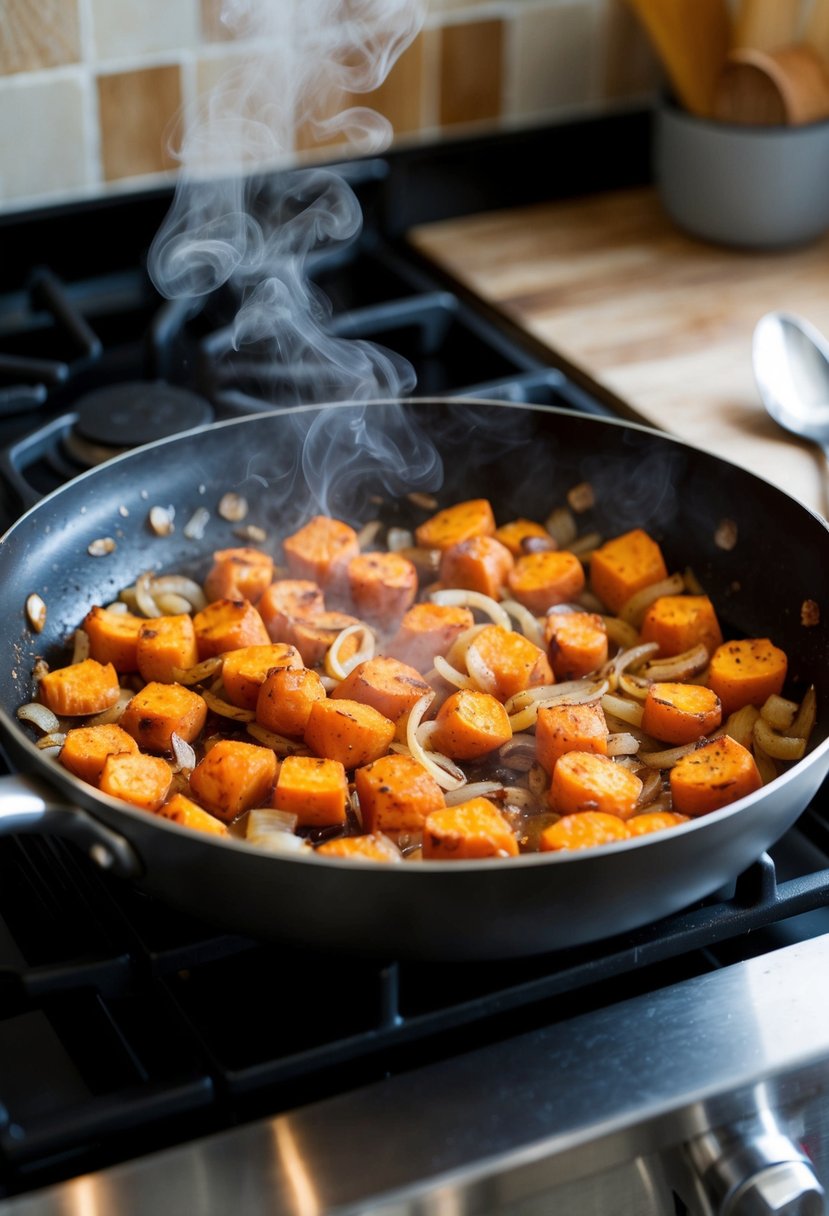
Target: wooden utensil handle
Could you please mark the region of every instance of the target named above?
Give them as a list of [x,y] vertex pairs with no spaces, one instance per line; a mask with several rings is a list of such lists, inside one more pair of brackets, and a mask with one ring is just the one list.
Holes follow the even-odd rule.
[[774,51],[797,40],[800,22],[802,5],[801,0],[740,0],[735,20],[733,44],[735,48],[748,48],[764,51]]

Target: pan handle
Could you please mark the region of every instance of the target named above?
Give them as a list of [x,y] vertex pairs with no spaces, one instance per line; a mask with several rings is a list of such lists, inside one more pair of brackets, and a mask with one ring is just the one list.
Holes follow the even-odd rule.
[[60,837],[70,840],[84,851],[96,865],[121,877],[136,878],[141,874],[143,867],[131,844],[122,836],[64,798],[46,783],[27,774],[17,773],[0,777],[0,837],[13,834],[40,834]]

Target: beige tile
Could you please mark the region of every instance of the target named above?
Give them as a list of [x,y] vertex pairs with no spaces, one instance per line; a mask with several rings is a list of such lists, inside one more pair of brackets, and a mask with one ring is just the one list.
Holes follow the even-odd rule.
[[97,80],[100,118],[102,163],[105,179],[112,180],[163,171],[175,165],[166,145],[181,103],[179,71],[177,66],[159,67],[101,76]]
[[104,60],[138,56],[144,54],[189,48],[197,45],[199,34],[197,0],[89,0],[92,22],[92,29],[96,58]]
[[461,22],[446,26],[441,32],[440,71],[440,120],[443,125],[471,123],[501,116],[502,99],[504,30],[502,20],[492,20]]
[[384,82],[376,89],[366,94],[354,95],[352,104],[369,106],[389,120],[395,134],[411,133],[421,128],[423,92],[424,49],[423,35],[419,35],[394,64]]
[[79,80],[41,78],[33,81],[14,80],[0,81],[0,204],[16,199],[67,194],[87,184],[84,130],[84,109],[83,86]]
[[46,68],[78,62],[80,57],[78,12],[77,0],[0,0],[0,75]]
[[657,90],[664,84],[664,73],[640,23],[631,11],[625,0],[606,0],[606,8],[600,74],[600,90],[603,97],[618,98],[644,95]]
[[511,114],[518,116],[539,116],[594,100],[597,96],[597,52],[602,7],[594,0],[574,0],[576,2],[527,7],[514,18],[511,96]]

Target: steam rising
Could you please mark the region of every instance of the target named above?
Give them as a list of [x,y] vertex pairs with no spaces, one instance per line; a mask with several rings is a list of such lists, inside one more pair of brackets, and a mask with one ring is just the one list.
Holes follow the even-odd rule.
[[392,132],[386,119],[366,107],[353,104],[355,97],[377,88],[423,24],[422,0],[225,0],[221,20],[257,48],[257,57],[246,57],[194,111],[186,115],[180,150],[181,172],[174,202],[151,248],[149,270],[159,292],[168,297],[204,297],[222,289],[231,298],[233,321],[214,343],[213,354],[226,361],[222,376],[227,384],[244,377],[244,389],[265,405],[397,397],[415,387],[414,371],[404,359],[371,343],[337,338],[329,330],[330,305],[306,275],[309,255],[325,255],[359,235],[362,219],[359,203],[341,174],[321,167],[300,171],[279,170],[291,157],[299,136],[305,144],[345,139],[351,151],[374,154],[387,146]]

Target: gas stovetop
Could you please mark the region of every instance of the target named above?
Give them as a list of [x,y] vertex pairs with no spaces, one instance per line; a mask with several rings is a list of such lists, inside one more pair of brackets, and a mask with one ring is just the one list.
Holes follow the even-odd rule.
[[[664,921],[596,945],[531,959],[493,963],[431,964],[317,955],[222,933],[165,906],[100,871],[65,842],[22,837],[0,840],[0,1212],[46,1214],[104,1200],[60,1190],[40,1203],[39,1188],[65,1183],[77,1188],[91,1171],[126,1169],[127,1190],[142,1199],[106,1201],[110,1211],[186,1210],[138,1186],[162,1150],[196,1154],[187,1162],[204,1178],[234,1150],[242,1131],[278,1149],[280,1179],[261,1177],[239,1212],[329,1210],[290,1165],[296,1138],[318,1125],[337,1163],[336,1129],[392,1081],[401,1103],[413,1102],[405,1136],[430,1102],[462,1103],[477,1065],[499,1069],[512,1052],[541,1052],[612,1025],[648,1052],[647,1019],[741,972],[829,935],[829,792],[824,790],[792,831],[729,889]],[[228,315],[221,296],[201,303],[161,300],[147,276],[140,248],[126,265],[93,264],[89,276],[38,262],[0,295],[0,437],[6,523],[46,491],[113,453],[188,426],[294,403],[259,394],[261,367],[228,364]],[[544,360],[535,348],[449,289],[381,224],[371,223],[349,248],[309,263],[311,279],[331,302],[331,332],[378,342],[405,357],[414,369],[417,395],[471,396],[546,404],[597,414],[611,412],[599,393]],[[425,1138],[411,1145],[410,1170],[366,1169],[361,1193],[353,1160],[342,1193],[331,1190],[331,1209],[366,1210],[355,1197],[412,1185],[411,1171],[458,1169],[461,1151],[493,1160],[508,1142],[481,1129],[479,1115],[474,1134],[441,1132],[441,1152]],[[422,1175],[416,1197],[388,1211],[438,1211],[441,1193],[454,1211],[535,1211],[487,1191],[463,1190],[463,1206],[444,1179],[431,1182],[436,1207],[427,1206]],[[706,1211],[694,1188],[663,1180],[654,1191],[659,1205],[629,1211]],[[232,1187],[189,1209],[218,1214]],[[384,171],[370,164],[362,177],[370,217],[372,184]],[[599,1086],[595,1099],[596,1137],[610,1096]],[[508,1073],[498,1078],[500,1106],[517,1093]],[[523,1115],[513,1113],[513,1131],[533,1139]],[[577,1199],[556,1211],[604,1211]],[[723,1057],[718,1063],[734,1095],[738,1086]],[[384,1103],[374,1104],[375,1132],[382,1132]],[[273,1210],[263,1197],[279,1181]],[[367,1144],[367,1163],[382,1149]],[[535,1100],[555,1105],[540,1089]]]

